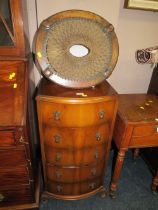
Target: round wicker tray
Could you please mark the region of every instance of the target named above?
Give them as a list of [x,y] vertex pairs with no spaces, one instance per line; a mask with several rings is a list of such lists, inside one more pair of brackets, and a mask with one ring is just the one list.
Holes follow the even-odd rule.
[[[55,14],[42,22],[37,32],[36,36],[35,47],[36,61],[38,68],[48,79],[57,83],[63,86],[74,88],[84,88],[88,87],[93,86],[101,82],[105,79],[109,77],[113,70],[117,62],[118,56],[118,41],[116,35],[114,31],[114,27],[107,21],[101,17],[91,12],[79,10],[70,10]],[[86,49],[86,53],[80,54],[73,54],[71,50],[75,47]]]

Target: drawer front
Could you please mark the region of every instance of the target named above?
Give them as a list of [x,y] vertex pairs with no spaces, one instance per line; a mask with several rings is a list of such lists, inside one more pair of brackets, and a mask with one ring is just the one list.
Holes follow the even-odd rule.
[[132,136],[134,137],[139,136],[141,137],[146,136],[157,135],[157,139],[158,137],[158,124],[154,124],[156,125],[143,125],[134,127],[133,134]]
[[91,126],[93,125],[111,121],[113,115],[114,107],[115,104],[114,101],[101,102],[97,103],[81,104],[61,104],[50,102],[43,102],[45,101],[41,102],[40,111],[41,109],[42,122],[47,125],[63,127],[78,127]]
[[133,148],[139,147],[143,147],[158,146],[158,125],[142,125],[138,126],[135,126],[133,130],[132,137],[130,142],[129,147],[135,147]]
[[5,167],[11,167],[21,165],[25,165],[27,164],[26,160],[26,156],[25,149],[22,145],[21,147],[15,148],[4,149],[0,149],[0,168]]
[[16,185],[29,184],[29,179],[28,168],[24,166],[18,166],[20,167],[8,168],[0,168],[0,185],[1,187],[4,186]]
[[17,188],[13,187],[8,189],[0,189],[0,207],[7,205],[5,206],[16,204],[16,205],[21,204],[29,203],[35,201],[33,200],[34,198],[33,193],[29,185],[27,186],[25,186],[21,188]]
[[14,132],[10,130],[6,130],[8,131],[0,131],[0,147],[3,146],[8,146],[15,145]]
[[97,179],[91,180],[91,181],[76,183],[71,184],[67,183],[50,182],[48,184],[48,192],[53,193],[57,195],[68,195],[70,196],[75,195],[79,195],[91,192],[96,189],[103,185],[101,176]]
[[48,146],[52,146],[55,148],[66,148],[77,149],[81,149],[85,147],[98,146],[96,145],[102,144],[108,141],[109,137],[110,130],[110,126],[108,123],[104,123],[104,124],[96,126],[89,127],[83,128],[63,128],[59,127],[45,128],[44,131],[44,144],[46,144]]
[[151,136],[135,137],[131,138],[130,144],[129,147],[136,148],[143,147],[147,147],[158,146],[158,135],[151,135]]
[[96,164],[100,163],[100,160],[104,160],[103,159],[105,155],[106,148],[106,144],[104,144],[96,147],[81,149],[83,150],[75,150],[57,149],[53,149],[53,148],[49,146],[45,146],[45,153],[46,161],[51,164],[61,166],[79,166],[93,164],[93,165]]
[[73,167],[75,168],[69,167],[71,168],[65,168],[54,166],[48,165],[47,163],[46,168],[47,178],[49,181],[53,181],[67,183],[81,182],[82,181],[91,180],[95,178],[100,177],[103,173],[104,166],[104,162],[103,161],[98,164],[99,165],[94,166],[90,166],[77,168]]

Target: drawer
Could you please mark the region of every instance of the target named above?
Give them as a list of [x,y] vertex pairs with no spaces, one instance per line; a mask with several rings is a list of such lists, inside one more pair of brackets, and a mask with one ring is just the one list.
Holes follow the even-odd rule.
[[18,185],[29,184],[29,179],[28,168],[24,166],[20,166],[18,167],[14,167],[10,168],[4,167],[6,168],[0,168],[0,185],[1,187],[4,186]]
[[109,139],[110,129],[110,125],[107,123],[102,124],[97,126],[88,127],[84,128],[68,128],[56,127],[48,128],[48,127],[44,129],[44,144],[48,145],[46,146],[51,146],[55,148],[63,148],[80,149],[86,147],[96,146],[100,144],[102,144],[108,141]]
[[103,174],[104,170],[104,160],[97,165],[93,166],[81,167],[75,167],[65,168],[54,166],[52,166],[48,164],[46,165],[46,169],[47,179],[50,181],[54,181],[66,183],[71,183],[84,181],[89,180],[91,180],[95,178],[99,177]]
[[102,181],[102,177],[97,178],[99,179],[94,179],[90,181],[83,182],[70,184],[68,183],[49,182],[48,183],[48,187],[47,185],[48,192],[53,193],[57,195],[68,195],[70,196],[75,195],[79,195],[91,192],[96,189],[103,185]]
[[34,198],[30,185],[26,186],[24,186],[20,188],[21,187],[15,187],[3,189],[0,189],[0,207],[4,206],[13,205],[13,204],[15,205],[27,203],[33,202],[35,200],[33,200]]
[[134,137],[135,136],[142,136],[140,137],[146,136],[157,135],[157,139],[158,137],[158,124],[154,124],[156,125],[143,125],[134,127],[133,134],[132,136]]
[[114,106],[115,105],[114,101],[100,102],[96,103],[78,104],[70,104],[54,103],[42,101],[40,104],[40,108],[41,112],[40,114],[42,117],[42,123],[50,126],[69,127],[81,127],[90,126],[103,123],[106,122],[111,122],[112,116],[113,118]]
[[20,146],[22,147],[14,148],[0,149],[0,168],[3,167],[11,167],[21,165],[25,165],[27,164],[26,159],[26,155],[24,146]]
[[14,133],[13,130],[8,130],[4,131],[0,131],[0,147],[3,146],[10,146],[15,145]]
[[148,136],[138,137],[132,137],[130,142],[129,147],[136,148],[143,147],[147,147],[158,146],[158,136],[157,134],[155,135]]
[[46,160],[48,163],[60,166],[80,166],[92,164],[92,165],[100,163],[100,161],[104,159],[105,153],[107,149],[107,144],[103,144],[95,147],[82,149],[81,150],[77,150],[59,149],[54,149],[54,148],[49,146],[45,146],[45,154]]

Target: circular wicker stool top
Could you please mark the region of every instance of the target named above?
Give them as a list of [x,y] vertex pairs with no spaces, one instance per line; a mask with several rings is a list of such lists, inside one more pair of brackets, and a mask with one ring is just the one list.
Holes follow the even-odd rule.
[[116,64],[118,57],[118,43],[117,38],[112,25],[107,21],[101,17],[93,13],[87,11],[75,10],[70,10],[55,14],[42,22],[37,32],[36,36],[35,49],[37,64],[38,67],[47,78],[63,86],[74,88],[84,88],[95,85],[101,82],[105,79],[109,77],[113,70]]

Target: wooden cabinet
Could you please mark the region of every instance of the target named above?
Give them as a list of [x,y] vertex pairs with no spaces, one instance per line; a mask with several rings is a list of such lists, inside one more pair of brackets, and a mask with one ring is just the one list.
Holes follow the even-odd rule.
[[29,127],[28,108],[28,77],[27,62],[21,61],[0,61],[0,102],[0,145],[0,208],[6,206],[10,209],[14,207],[12,206],[23,204],[23,206],[17,208],[26,209],[28,208],[30,203],[37,206],[35,199],[35,191],[36,179],[37,173],[34,172],[37,170],[37,165],[34,164],[32,150],[33,143],[30,137]]
[[29,53],[29,46],[26,39],[27,35],[27,19],[26,0],[0,0],[0,209],[38,209],[38,200],[39,190],[37,161],[35,159],[35,154],[32,152],[35,151],[34,139],[32,137],[30,128],[31,126],[32,118],[30,121],[30,101],[28,101],[30,93],[29,84],[29,61],[27,56]]
[[105,172],[109,153],[114,122],[117,109],[117,94],[107,82],[104,82],[96,87],[78,90],[76,89],[70,89],[62,87],[43,78],[40,83],[38,90],[38,94],[36,98],[37,102],[38,114],[40,133],[40,140],[41,146],[43,167],[45,190],[43,196],[52,196],[61,199],[80,199],[91,195],[103,190]]

